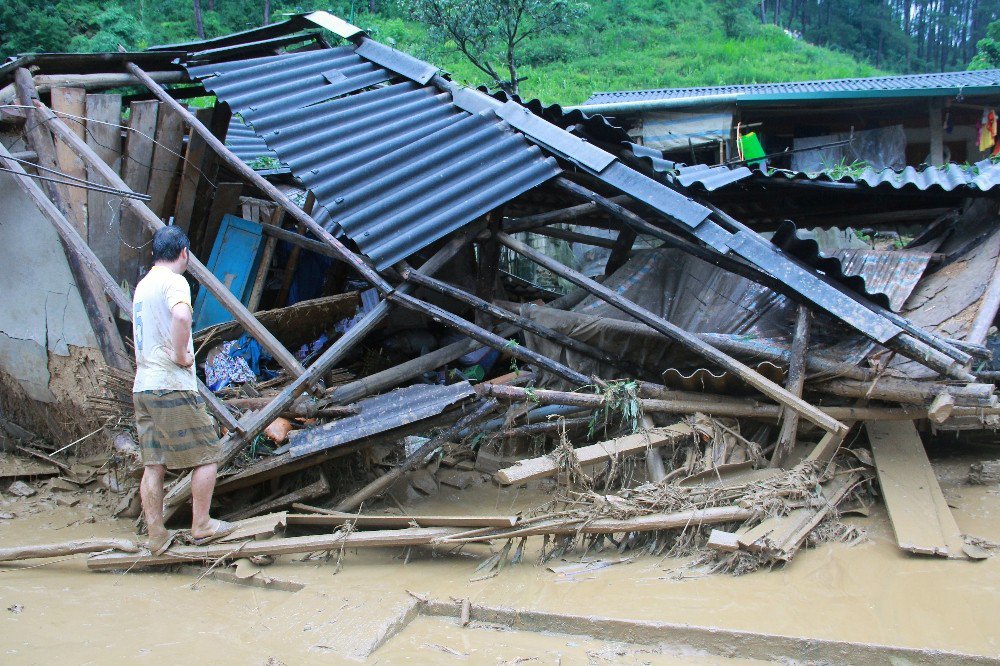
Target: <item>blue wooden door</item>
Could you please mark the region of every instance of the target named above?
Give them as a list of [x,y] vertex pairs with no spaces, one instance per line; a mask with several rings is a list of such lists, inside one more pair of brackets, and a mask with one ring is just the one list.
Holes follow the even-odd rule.
[[[245,305],[248,303],[260,258],[262,243],[262,229],[259,224],[226,214],[223,219],[206,267]],[[198,331],[213,325],[233,320],[229,312],[202,286],[197,296],[194,309],[194,330]]]

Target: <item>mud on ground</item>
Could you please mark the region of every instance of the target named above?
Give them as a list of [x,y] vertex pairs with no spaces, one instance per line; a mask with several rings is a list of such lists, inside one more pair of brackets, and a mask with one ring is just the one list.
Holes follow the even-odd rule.
[[[111,573],[88,572],[84,554],[46,563],[28,561],[0,568],[0,654],[5,663],[175,663],[306,664],[355,663],[384,664],[699,664],[764,662],[780,656],[766,647],[775,640],[665,631],[660,635],[628,630],[630,623],[670,623],[767,634],[959,652],[984,657],[967,663],[993,663],[1000,651],[995,619],[1000,613],[1000,557],[976,562],[913,557],[898,551],[884,509],[875,504],[869,516],[844,519],[866,530],[869,539],[855,546],[832,542],[802,552],[787,567],[740,576],[703,575],[684,558],[633,557],[624,563],[561,576],[546,567],[574,561],[535,564],[541,540],[531,540],[524,561],[487,580],[469,582],[489,549],[480,545],[448,554],[425,549],[345,552],[341,558],[285,556],[255,575],[305,585],[297,592],[246,586],[200,576],[204,569]],[[40,481],[36,497],[18,499],[4,492],[0,512],[16,516],[0,520],[0,546],[99,536],[134,537],[132,523],[107,517],[118,498],[114,494],[49,489]],[[935,460],[935,468],[962,532],[1000,543],[1000,487],[966,485],[968,466],[985,456],[967,452]],[[410,591],[449,605],[467,597],[474,605],[608,618],[607,631],[565,632],[479,621],[462,628],[456,618],[428,616]],[[535,506],[549,498],[540,488],[501,489],[488,485],[457,491],[443,486],[440,493],[406,509],[422,513],[508,513]],[[843,649],[841,663],[873,663],[869,654]],[[612,552],[598,555],[607,563],[629,556]]]

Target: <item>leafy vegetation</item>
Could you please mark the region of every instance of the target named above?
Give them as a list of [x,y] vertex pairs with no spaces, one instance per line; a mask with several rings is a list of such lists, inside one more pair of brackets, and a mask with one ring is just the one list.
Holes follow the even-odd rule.
[[[500,75],[501,79],[524,77],[519,94],[549,103],[575,104],[600,91],[868,76],[961,62],[960,69],[971,58],[974,41],[985,39],[985,25],[996,17],[999,0],[763,0],[590,0],[584,5],[564,0],[505,0],[509,3],[574,6],[583,12],[577,20],[561,23],[554,34],[530,36],[516,44],[514,76]],[[262,25],[267,14],[275,22],[288,13],[324,8],[368,30],[374,37],[438,65],[466,84],[498,84],[460,52],[459,44],[411,18],[412,0],[335,0],[304,2],[293,0],[143,0],[1,0],[0,5],[0,55],[34,51],[115,51],[119,44],[131,49],[198,39],[194,7],[199,7],[203,33],[209,38]],[[973,19],[966,28],[941,13],[953,10]],[[507,70],[505,49],[501,49],[500,66],[495,71]],[[950,34],[954,48],[937,43]],[[476,0],[475,6],[501,0]],[[809,41],[827,44],[831,49],[812,45]]]

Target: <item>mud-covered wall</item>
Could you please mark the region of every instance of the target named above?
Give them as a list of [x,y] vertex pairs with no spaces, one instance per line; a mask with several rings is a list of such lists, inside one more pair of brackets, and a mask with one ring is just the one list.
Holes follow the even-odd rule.
[[83,408],[100,358],[97,343],[58,236],[54,229],[16,184],[12,175],[0,172],[0,328],[0,368],[7,377],[16,381],[26,397],[53,406],[60,412]]

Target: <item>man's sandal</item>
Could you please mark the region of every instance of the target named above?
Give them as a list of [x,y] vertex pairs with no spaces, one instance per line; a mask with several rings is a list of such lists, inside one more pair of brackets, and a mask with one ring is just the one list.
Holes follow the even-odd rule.
[[147,547],[153,556],[160,556],[166,552],[174,542],[178,535],[177,531],[169,529],[163,539],[154,541],[152,538],[148,541]]
[[216,527],[210,535],[200,538],[193,538],[193,533],[192,536],[194,545],[198,546],[207,545],[233,533],[239,527],[236,524],[221,520],[216,520]]

